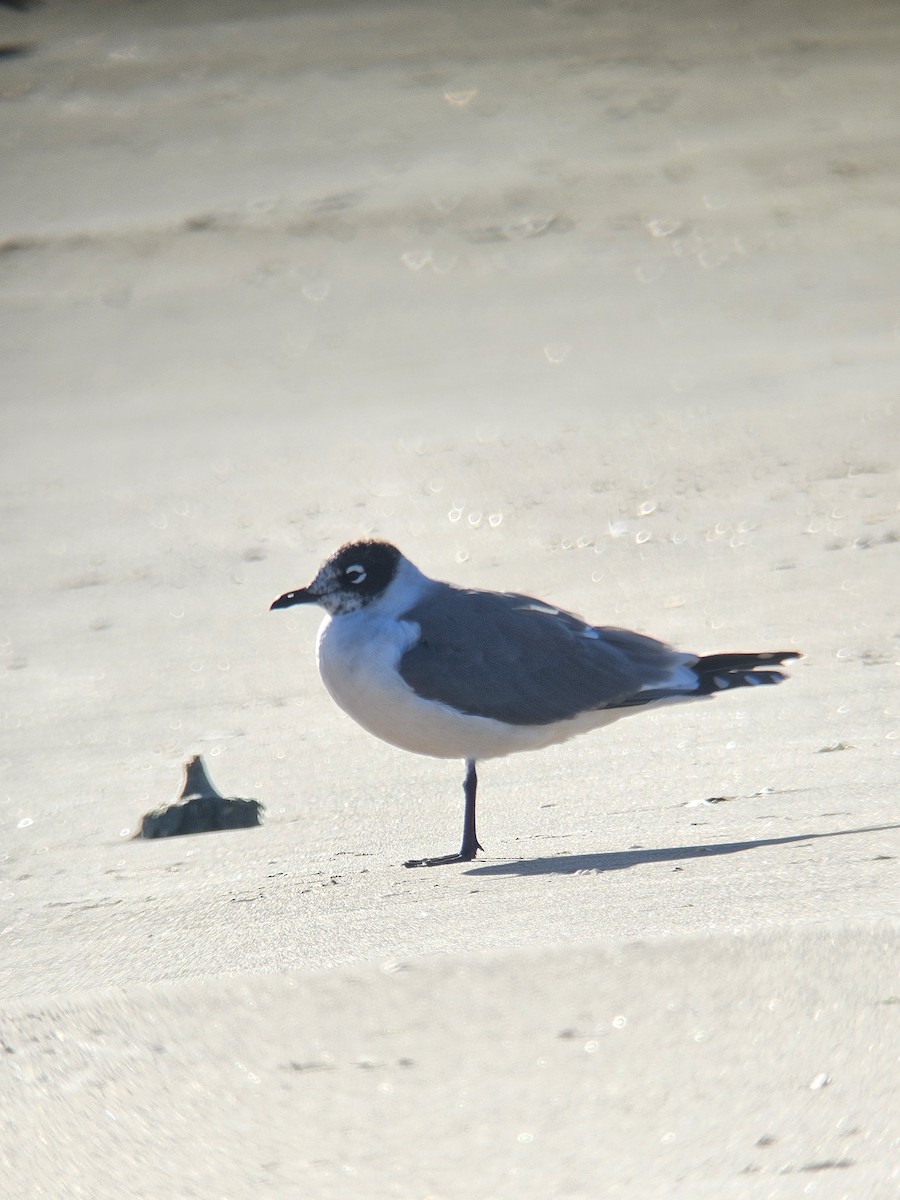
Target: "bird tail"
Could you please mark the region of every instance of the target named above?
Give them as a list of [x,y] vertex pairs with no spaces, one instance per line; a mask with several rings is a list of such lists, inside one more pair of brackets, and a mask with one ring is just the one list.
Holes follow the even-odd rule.
[[710,695],[720,691],[738,687],[780,683],[787,677],[784,672],[770,668],[781,665],[785,661],[802,657],[799,652],[791,651],[753,653],[722,653],[701,657],[692,668],[698,679],[698,686],[694,695]]

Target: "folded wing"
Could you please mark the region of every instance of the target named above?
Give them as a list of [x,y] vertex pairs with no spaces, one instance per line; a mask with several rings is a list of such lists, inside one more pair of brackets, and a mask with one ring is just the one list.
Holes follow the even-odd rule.
[[402,657],[398,666],[403,680],[422,697],[451,706],[467,714],[491,718],[515,725],[541,725],[567,720],[584,711],[633,706],[695,693],[699,681],[692,669],[698,657],[678,652],[654,639],[622,629],[590,626],[574,615],[520,594],[471,591],[443,586],[403,614],[403,619],[418,624],[422,637]]

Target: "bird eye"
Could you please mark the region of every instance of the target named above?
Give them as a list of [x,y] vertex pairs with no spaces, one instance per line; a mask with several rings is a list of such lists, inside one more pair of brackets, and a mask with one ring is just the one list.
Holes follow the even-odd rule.
[[345,575],[352,584],[357,585],[363,582],[367,576],[365,569],[360,565],[356,564],[348,567],[345,571]]

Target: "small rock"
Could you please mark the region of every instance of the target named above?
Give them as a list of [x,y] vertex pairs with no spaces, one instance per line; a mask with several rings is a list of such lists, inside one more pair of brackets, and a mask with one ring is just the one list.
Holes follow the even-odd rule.
[[172,804],[152,810],[142,817],[138,838],[158,838],[256,826],[260,825],[264,807],[258,800],[223,797],[210,782],[201,756],[196,756],[186,765],[184,786],[180,798]]

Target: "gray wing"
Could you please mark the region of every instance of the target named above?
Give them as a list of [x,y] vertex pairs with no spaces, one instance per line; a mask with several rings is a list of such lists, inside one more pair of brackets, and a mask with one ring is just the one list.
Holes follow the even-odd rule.
[[698,660],[693,655],[683,654],[652,638],[618,628],[589,626],[579,618],[524,595],[463,590],[443,584],[402,616],[421,627],[421,639],[404,654],[398,666],[402,677],[420,696],[452,706],[468,714],[492,718],[516,725],[541,725],[571,718],[584,711],[644,704],[666,696],[692,692],[691,674],[683,671]]

